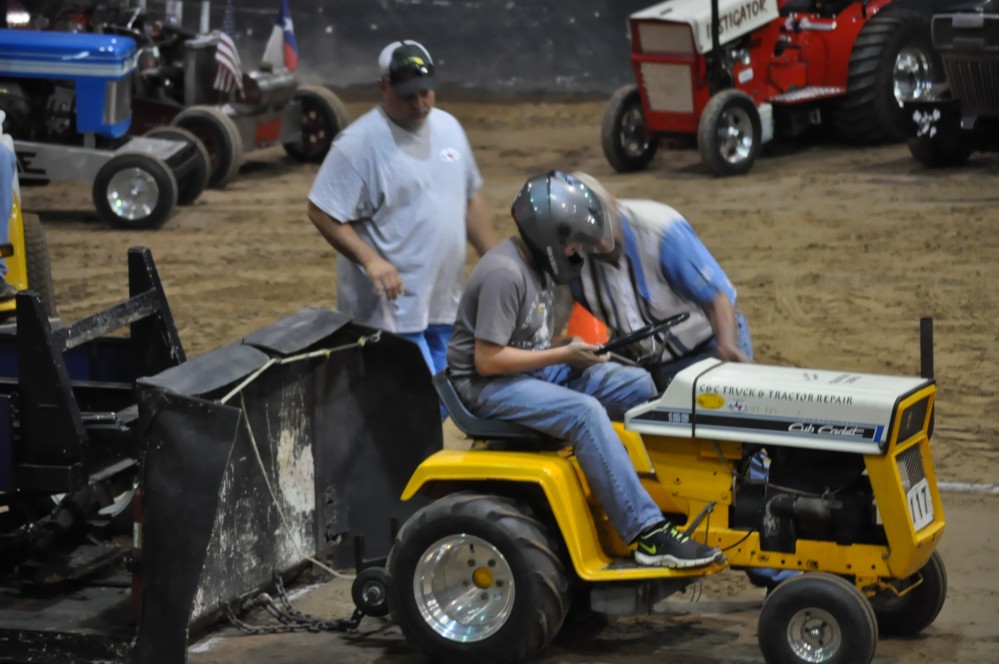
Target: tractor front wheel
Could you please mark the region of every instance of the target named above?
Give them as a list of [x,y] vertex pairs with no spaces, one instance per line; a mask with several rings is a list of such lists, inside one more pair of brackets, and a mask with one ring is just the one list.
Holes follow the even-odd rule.
[[209,154],[211,165],[208,186],[217,189],[222,189],[237,175],[243,159],[243,144],[239,129],[231,118],[219,109],[213,106],[201,105],[187,108],[175,116],[171,124],[189,131],[201,141]]
[[611,166],[618,172],[631,172],[645,169],[656,154],[659,140],[648,132],[640,95],[636,85],[632,84],[619,88],[613,95],[605,107],[601,130],[602,147],[605,156]]
[[421,649],[433,661],[449,663],[503,664],[522,661],[540,652],[555,637],[568,611],[568,576],[558,554],[558,543],[524,505],[504,497],[462,492],[446,496],[417,511],[401,528],[387,559],[389,575],[389,606],[393,617],[411,643]]
[[873,660],[878,637],[878,630],[874,612],[869,602],[854,585],[837,576],[825,573],[813,572],[790,578],[777,585],[768,595],[761,610],[758,625],[758,643],[767,664],[799,664],[812,663],[835,664],[867,664]]
[[703,112],[698,124],[698,146],[702,159],[712,173],[719,176],[743,175],[750,170],[760,152],[762,140],[762,125],[759,112],[751,97],[738,90],[727,88],[710,99]]
[[147,131],[145,137],[168,139],[188,143],[194,146],[195,154],[189,170],[183,177],[178,179],[178,205],[189,205],[193,203],[208,185],[212,165],[210,155],[202,142],[191,132],[181,127],[169,126],[160,126]]
[[972,148],[963,140],[952,141],[942,140],[938,137],[929,138],[925,137],[909,138],[907,144],[910,152],[914,158],[928,168],[940,168],[960,166],[967,162],[972,152]]
[[898,585],[904,594],[898,595],[890,590],[884,591],[875,596],[871,602],[878,621],[879,628],[882,633],[899,636],[908,636],[916,634],[931,624],[939,613],[946,599],[947,585],[946,571],[940,554],[935,550],[929,561],[914,575],[902,581]]
[[295,98],[301,106],[301,135],[298,141],[285,143],[284,148],[288,156],[300,162],[318,163],[323,161],[336,135],[346,127],[349,122],[349,117],[343,102],[328,88],[318,85],[301,85],[295,93]]
[[169,166],[159,158],[143,153],[125,153],[114,157],[101,167],[94,180],[92,191],[96,209],[100,217],[114,227],[124,229],[148,229],[157,227],[167,220],[176,206],[178,195],[177,182]]

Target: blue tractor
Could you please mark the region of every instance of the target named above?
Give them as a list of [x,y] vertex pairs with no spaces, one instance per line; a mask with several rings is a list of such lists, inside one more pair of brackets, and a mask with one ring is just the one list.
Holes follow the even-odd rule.
[[164,128],[163,135],[128,136],[131,120],[131,85],[136,66],[137,48],[134,40],[123,36],[0,29],[0,110],[6,111],[6,131],[14,138],[20,179],[23,186],[63,180],[92,182],[93,201],[99,217],[114,227],[132,229],[156,228],[168,219],[177,205],[194,202],[208,182],[210,163],[205,147],[194,135],[177,128]]

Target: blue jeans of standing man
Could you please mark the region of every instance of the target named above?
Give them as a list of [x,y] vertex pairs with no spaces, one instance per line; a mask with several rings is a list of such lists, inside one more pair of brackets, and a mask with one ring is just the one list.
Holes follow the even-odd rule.
[[641,484],[633,465],[611,422],[611,418],[621,419],[626,410],[655,396],[657,392],[649,373],[643,369],[608,362],[581,369],[565,365],[554,365],[532,373],[493,377],[482,390],[476,402],[467,404],[472,412],[481,417],[513,421],[570,443],[589,485],[605,510],[611,523],[625,542],[631,542],[644,530],[663,521],[662,513]]

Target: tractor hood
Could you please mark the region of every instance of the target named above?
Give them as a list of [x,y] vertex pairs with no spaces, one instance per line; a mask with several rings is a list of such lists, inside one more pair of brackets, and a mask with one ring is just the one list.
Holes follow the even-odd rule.
[[900,426],[902,433],[897,439],[906,439],[929,426],[933,381],[925,378],[890,376],[737,363],[726,363],[711,359],[697,363],[679,373],[659,398],[631,409],[626,415],[626,428],[642,433],[684,438],[703,438],[868,454],[881,454],[893,436],[893,426]]
[[42,78],[61,78],[94,77],[116,79],[125,76],[135,68],[136,45],[134,40],[122,36],[13,29],[0,29],[0,65],[6,76],[26,76]]
[[[700,0],[667,0],[634,13],[630,17],[630,21],[643,23],[652,22],[677,23],[689,25],[693,33],[696,53],[704,53],[712,49],[712,30],[711,3]],[[777,0],[719,0],[719,43],[724,44],[752,31],[778,18]],[[652,52],[656,50],[652,44],[655,40],[654,36],[639,29],[643,52]]]

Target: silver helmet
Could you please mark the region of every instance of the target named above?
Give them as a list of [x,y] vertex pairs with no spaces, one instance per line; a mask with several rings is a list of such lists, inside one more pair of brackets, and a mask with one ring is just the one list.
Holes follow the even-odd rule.
[[[578,276],[584,263],[578,251],[588,251],[595,248],[611,236],[611,225],[608,219],[608,211],[598,196],[584,183],[572,175],[559,171],[551,171],[526,180],[512,206],[511,212],[523,240],[532,253],[539,267],[549,273],[557,284],[566,284]],[[579,245],[576,251],[566,251],[570,245]]]

